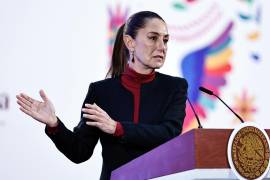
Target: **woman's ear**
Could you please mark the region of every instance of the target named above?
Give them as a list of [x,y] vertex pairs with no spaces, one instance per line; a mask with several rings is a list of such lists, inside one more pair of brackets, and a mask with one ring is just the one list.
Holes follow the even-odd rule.
[[135,40],[129,35],[123,35],[123,40],[126,46],[129,51],[134,51],[135,45]]

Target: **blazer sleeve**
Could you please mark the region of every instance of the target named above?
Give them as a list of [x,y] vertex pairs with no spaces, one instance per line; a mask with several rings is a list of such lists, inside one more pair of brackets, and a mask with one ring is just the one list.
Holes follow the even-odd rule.
[[[49,133],[49,129],[46,125],[45,132],[54,143],[58,149],[60,151],[68,158],[73,162],[76,163],[80,163],[85,161],[89,159],[92,155],[100,135],[100,131],[97,128],[86,125],[86,119],[82,117],[82,112],[81,115],[81,119],[78,125],[74,128],[73,132],[67,129],[63,123],[58,119],[59,120],[59,124],[56,131],[53,133]],[[95,101],[95,97],[94,88],[93,84],[90,84],[88,92],[83,104],[88,103],[92,103]]]
[[154,125],[148,124],[141,124],[143,123],[135,124],[132,122],[121,122],[124,130],[124,134],[120,140],[122,143],[126,143],[146,147],[153,148],[175,137],[181,133],[182,129],[183,122],[185,117],[185,111],[187,95],[187,91],[188,85],[186,79],[178,79],[176,88],[175,89],[174,94],[170,103],[166,111],[163,116],[162,123]]

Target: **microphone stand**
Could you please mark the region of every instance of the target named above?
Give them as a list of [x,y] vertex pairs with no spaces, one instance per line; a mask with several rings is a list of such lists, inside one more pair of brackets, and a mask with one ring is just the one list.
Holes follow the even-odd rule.
[[187,99],[195,116],[198,124],[198,128],[203,128],[201,124],[198,116],[194,109],[194,108],[188,97],[187,98]]
[[214,92],[210,90],[201,86],[200,88],[199,86],[199,90],[209,95],[212,95],[216,97],[228,108],[229,108],[230,111],[235,115],[237,116],[235,117],[238,117],[242,124],[243,122],[244,124],[244,120],[235,112],[223,101],[220,97],[213,93]]
[[244,120],[235,112],[223,101],[220,97],[213,93],[213,95],[219,99],[226,107],[227,105],[227,108],[229,108],[231,112],[235,114],[239,119],[241,122],[242,123],[244,123]]

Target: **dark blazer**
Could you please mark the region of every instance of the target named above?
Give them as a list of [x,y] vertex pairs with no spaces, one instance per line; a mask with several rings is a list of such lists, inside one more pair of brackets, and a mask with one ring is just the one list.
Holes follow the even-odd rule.
[[86,125],[86,119],[82,117],[77,127],[75,127],[73,132],[67,129],[60,120],[57,133],[48,133],[48,128],[46,127],[45,131],[55,144],[58,149],[68,158],[75,163],[80,163],[88,160],[91,156],[96,144],[100,138],[102,147],[103,165],[100,180],[106,180],[110,179],[110,175],[113,170],[173,138],[181,133],[183,122],[185,115],[185,107],[187,95],[187,81],[182,78],[174,77],[163,74],[157,72],[154,80],[148,83],[142,85],[141,90],[139,116],[139,124],[133,124],[133,96],[131,92],[126,89],[121,83],[120,78],[111,78],[96,82],[90,84],[88,92],[83,105],[86,103],[95,103],[108,113],[111,118],[122,123],[124,131],[124,136],[118,137],[104,133],[97,128]]

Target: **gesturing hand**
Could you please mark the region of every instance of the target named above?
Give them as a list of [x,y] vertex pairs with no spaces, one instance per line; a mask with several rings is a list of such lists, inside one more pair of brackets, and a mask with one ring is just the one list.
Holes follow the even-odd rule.
[[55,110],[53,105],[49,99],[47,97],[43,90],[40,90],[40,95],[44,102],[41,102],[30,97],[23,93],[20,93],[20,94],[16,96],[17,100],[17,102],[20,106],[20,110],[26,114],[30,116],[36,120],[47,125],[51,127],[53,127],[57,126],[58,122],[55,114]]
[[84,117],[90,120],[85,123],[88,125],[97,127],[104,132],[110,134],[114,134],[114,133],[116,129],[116,121],[112,120],[108,114],[98,106],[94,103],[95,104],[85,104],[85,108],[82,108],[82,112],[84,112],[83,117]]

